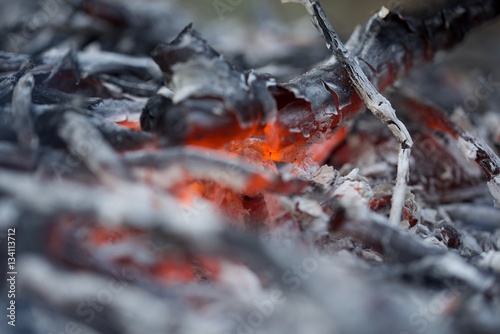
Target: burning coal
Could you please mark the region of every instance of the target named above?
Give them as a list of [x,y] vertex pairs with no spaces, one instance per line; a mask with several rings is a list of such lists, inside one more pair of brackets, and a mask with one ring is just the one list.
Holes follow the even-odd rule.
[[[0,58],[0,213],[3,296],[7,302],[1,332],[40,333],[407,333],[498,333],[500,326],[500,212],[495,207],[500,203],[500,122],[496,63],[500,49],[493,43],[500,27],[492,25],[479,32],[470,31],[500,15],[500,6],[496,0],[444,1],[418,5],[411,1],[382,8],[343,45],[318,1],[300,0],[318,31],[318,39],[304,45],[298,36],[274,38],[269,32],[248,29],[249,39],[268,36],[258,55],[224,48],[220,50],[206,40],[207,30],[184,24],[189,14],[174,2],[137,4],[126,1],[97,0],[57,1],[36,8],[30,0],[0,6],[3,19]],[[219,14],[242,3],[217,2]],[[443,53],[458,45],[470,33],[470,38],[455,50]],[[318,64],[314,50],[327,60]]]

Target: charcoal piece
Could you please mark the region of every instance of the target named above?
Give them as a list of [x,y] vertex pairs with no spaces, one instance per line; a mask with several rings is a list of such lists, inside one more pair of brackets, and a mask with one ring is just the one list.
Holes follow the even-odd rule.
[[[140,148],[152,141],[152,136],[146,133],[127,129],[113,124],[96,117],[90,117],[89,120],[100,132],[105,140],[115,149],[119,151],[126,150],[131,150]],[[63,109],[61,110],[51,110],[40,113],[35,119],[35,129],[40,139],[40,145],[46,146],[59,149],[66,149],[66,144],[61,138],[58,133],[62,120],[67,110]],[[87,110],[85,116],[89,117]]]
[[176,144],[182,143],[185,139],[186,126],[184,116],[184,111],[181,106],[175,106],[172,100],[162,95],[156,95],[149,99],[140,116],[140,123],[143,130],[162,134],[168,137],[170,141]]
[[75,83],[77,86],[81,79],[81,71],[78,62],[77,55],[74,49],[70,48],[63,52],[60,58],[56,60],[56,61],[48,76],[44,79],[43,84],[46,85],[65,67],[69,67],[74,77]]
[[98,117],[105,120],[109,122],[118,122],[125,121],[132,117],[132,118],[139,117],[142,111],[146,104],[145,102],[140,100],[120,99],[107,98],[103,99],[101,103],[92,107],[91,113],[87,112],[89,116],[93,116]]
[[15,73],[7,77],[0,78],[0,106],[6,103],[11,100],[13,90],[20,78],[24,76],[27,72],[33,68],[34,64],[30,62],[25,65],[22,69]]
[[[55,76],[47,85],[42,86],[43,82],[47,79],[47,73],[37,73],[35,76],[37,86],[46,89],[56,91],[59,93],[69,94],[75,96],[80,96],[92,99],[98,99],[96,98],[104,99],[115,98],[119,99],[123,98],[123,94],[116,89],[107,86],[98,78],[91,76],[87,76],[82,79],[78,79],[75,75],[73,70],[60,70]],[[50,99],[42,98],[41,102],[46,103],[50,103]],[[59,98],[53,98],[53,100],[57,100]]]
[[157,92],[161,85],[155,81],[151,80],[146,82],[140,81],[131,76],[129,77],[124,76],[120,77],[103,74],[99,75],[99,77],[103,82],[110,83],[118,87],[125,93],[131,94],[135,96],[142,97],[150,97]]
[[133,74],[139,77],[151,77],[157,80],[161,80],[162,74],[157,64],[150,57],[137,57],[129,56],[113,52],[97,51],[93,52],[80,52],[77,58],[84,75],[89,75],[105,73],[110,74],[124,73]]
[[208,45],[192,27],[188,25],[171,44],[158,46],[152,53],[153,57],[163,71],[166,84],[174,88],[173,102],[177,104],[183,102],[187,102],[191,100],[204,101],[217,100],[222,102],[221,106],[213,109],[211,114],[205,115],[215,118],[229,114],[235,115],[238,120],[239,126],[244,129],[259,124],[264,124],[275,117],[276,107],[274,100],[266,88],[275,83],[268,77],[252,73],[244,74],[227,61]]
[[167,85],[172,83],[173,70],[173,66],[179,63],[183,63],[197,56],[202,56],[207,59],[212,59],[220,57],[220,54],[215,51],[201,36],[197,31],[192,28],[192,25],[188,25],[170,44],[163,44],[156,47],[152,52],[152,56],[155,61],[160,67],[163,73],[164,79]]
[[99,98],[85,97],[64,93],[60,91],[39,86],[35,86],[32,93],[32,97],[33,103],[40,104],[65,104],[71,107],[81,107],[86,108],[94,106],[99,104],[102,100]]
[[102,135],[86,116],[70,111],[68,111],[63,115],[57,131],[58,135],[66,144],[69,151],[75,156],[79,158],[96,177],[104,183],[112,182],[115,179],[127,179],[131,178],[129,173],[119,160],[118,155],[104,139]]
[[440,233],[439,237],[446,243],[449,248],[454,249],[458,248],[461,244],[461,238],[460,234],[456,228],[453,225],[449,224],[443,224],[439,232]]
[[124,151],[135,150],[143,147],[149,144],[153,141],[153,137],[149,134],[144,132],[127,129],[109,122],[101,120],[93,117],[90,121],[94,123],[96,127],[101,133],[106,140],[115,150],[120,151]]
[[162,136],[163,142],[165,146],[184,144],[191,144],[213,148],[219,148],[226,144],[229,140],[240,139],[245,139],[253,130],[253,128],[242,129],[238,124],[236,116],[232,113],[225,113],[219,114],[218,112],[224,109],[223,102],[217,99],[188,99],[176,105],[171,99],[158,94],[149,100],[140,117],[141,125],[143,130],[152,132]]

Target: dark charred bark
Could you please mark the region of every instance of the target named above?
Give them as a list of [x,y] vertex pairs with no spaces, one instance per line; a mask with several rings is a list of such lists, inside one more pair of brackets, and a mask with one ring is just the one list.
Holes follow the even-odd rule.
[[[184,96],[175,102],[187,110],[180,112],[171,112],[168,106],[157,106],[157,111],[147,110],[143,118],[146,129],[169,136],[172,132],[164,122],[156,120],[148,122],[149,114],[175,113],[181,123],[185,124],[184,133],[175,135],[174,143],[185,142],[212,142],[214,146],[220,144],[220,131],[211,132],[211,124],[219,122],[226,124],[228,128],[240,128],[237,132],[227,131],[224,142],[234,139],[241,139],[252,135],[265,136],[272,152],[281,152],[274,157],[282,161],[292,161],[302,155],[309,144],[331,133],[342,122],[354,116],[362,106],[362,101],[350,83],[349,77],[339,63],[332,59],[301,76],[283,84],[268,83],[268,89],[274,98],[277,109],[276,117],[272,102],[265,102],[259,94],[246,96],[240,91],[237,96],[257,105],[249,115],[244,109],[235,111],[231,91],[225,89],[208,91],[194,95]],[[431,60],[438,51],[449,49],[460,42],[470,30],[497,16],[500,12],[500,4],[492,0],[463,2],[452,0],[439,2],[410,9],[394,9],[388,12],[382,10],[352,36],[347,45],[353,56],[358,58],[365,73],[377,89],[383,90],[414,68]],[[166,83],[171,84],[171,77],[181,65],[185,70],[201,59],[210,60],[218,55],[201,38],[188,27],[173,43],[156,49],[154,57],[166,75]],[[215,78],[221,75],[242,76],[223,60],[218,59],[226,68],[208,68],[188,75],[184,72],[178,74],[180,82],[174,87],[179,90],[187,87],[189,81],[205,78],[208,74]],[[206,102],[217,101],[217,105],[203,111],[196,102],[200,100]],[[239,83],[248,89],[248,80]],[[258,123],[266,120],[267,129]],[[179,46],[182,39],[188,41]],[[192,115],[199,115],[194,121]],[[215,109],[220,110],[214,114]]]

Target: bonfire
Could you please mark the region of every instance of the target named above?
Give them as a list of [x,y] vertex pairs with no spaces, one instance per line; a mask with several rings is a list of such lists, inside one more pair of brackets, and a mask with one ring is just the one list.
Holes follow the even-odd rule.
[[[0,165],[0,235],[2,275],[2,333],[202,333],[206,334],[253,333],[396,333],[500,333],[500,197],[500,124],[498,25],[492,22],[500,13],[498,0],[392,2],[378,11],[344,43],[318,0],[297,0],[278,6],[299,6],[315,31],[315,37],[266,35],[265,30],[247,31],[254,43],[242,41],[228,29],[213,47],[207,38],[211,33],[186,20],[186,10],[174,3],[95,0],[27,2],[0,5]],[[213,1],[213,7],[220,16],[234,9],[241,1]]]

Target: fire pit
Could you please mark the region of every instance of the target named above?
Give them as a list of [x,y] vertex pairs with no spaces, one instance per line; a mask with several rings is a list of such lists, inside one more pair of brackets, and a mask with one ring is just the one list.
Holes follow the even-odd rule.
[[[311,0],[289,1],[303,4],[318,31],[317,37],[265,34],[266,29],[245,30],[261,51],[248,53],[222,47],[243,42],[226,30],[225,42],[215,39],[220,51],[206,40],[216,28],[200,29],[184,20],[191,14],[173,2],[137,4],[127,1],[96,0],[2,3],[0,71],[0,231],[3,311],[2,333],[434,333],[498,333],[500,329],[500,191],[500,121],[497,74],[500,51],[495,42],[500,26],[493,21],[500,11],[496,0],[444,0],[425,4],[390,2],[354,32],[344,47],[319,3]],[[213,1],[219,16],[235,9],[239,1]]]

